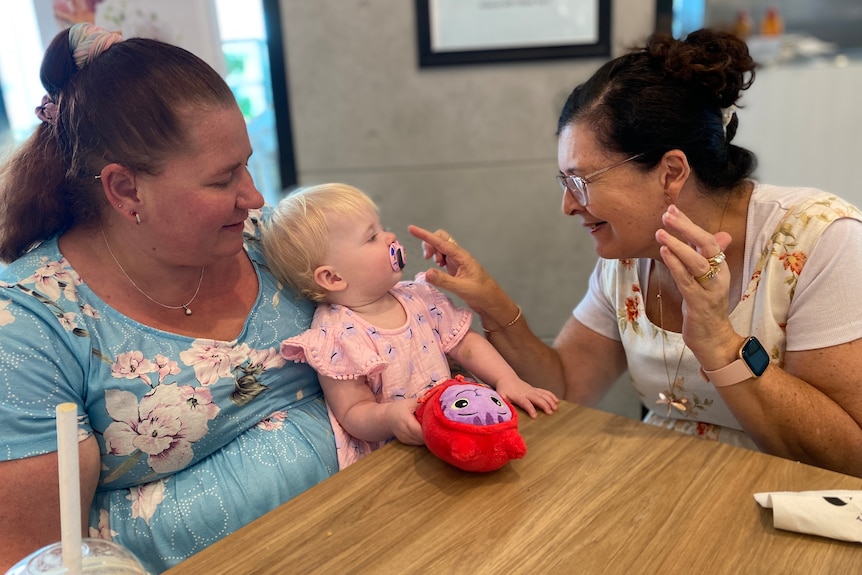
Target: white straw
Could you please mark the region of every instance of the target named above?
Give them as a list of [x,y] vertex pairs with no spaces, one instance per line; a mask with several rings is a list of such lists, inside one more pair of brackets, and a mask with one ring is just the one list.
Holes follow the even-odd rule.
[[68,575],[80,575],[82,571],[82,547],[81,514],[78,442],[77,406],[73,403],[62,403],[56,407],[58,446],[59,483],[61,532],[63,565]]

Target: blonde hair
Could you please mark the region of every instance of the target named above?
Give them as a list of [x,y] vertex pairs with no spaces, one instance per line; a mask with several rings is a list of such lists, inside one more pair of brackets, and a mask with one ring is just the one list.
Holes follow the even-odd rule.
[[331,216],[352,216],[368,210],[378,213],[377,206],[368,196],[355,187],[338,183],[328,183],[300,189],[288,195],[278,203],[270,217],[263,221],[262,247],[270,268],[276,279],[290,287],[299,295],[311,301],[319,303],[325,300],[326,292],[314,280],[314,270],[324,263],[329,244],[331,230],[328,221]]

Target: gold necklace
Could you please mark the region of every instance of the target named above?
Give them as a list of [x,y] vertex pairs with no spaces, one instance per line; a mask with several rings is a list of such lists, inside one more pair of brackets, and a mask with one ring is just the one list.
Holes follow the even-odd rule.
[[662,283],[661,277],[659,280],[659,287],[657,297],[659,305],[659,323],[661,343],[664,363],[668,385],[667,392],[659,392],[659,398],[656,403],[667,405],[667,417],[671,417],[672,407],[686,414],[690,408],[690,401],[685,397],[676,395],[679,391],[680,395],[684,390],[684,378],[679,378],[679,372],[684,355],[687,348],[684,342],[676,367],[673,379],[671,379],[670,375],[665,346],[665,341],[667,338],[667,333],[663,327]]
[[[669,418],[674,408],[683,413],[694,415],[697,408],[712,403],[710,399],[705,400],[702,405],[695,395],[695,405],[688,398],[681,395],[684,391],[685,378],[678,375],[687,347],[683,340],[683,346],[679,356],[673,379],[671,380],[665,346],[667,334],[663,326],[662,280],[660,276],[657,296],[659,307],[659,324],[663,358],[668,386],[667,392],[660,392],[656,404],[667,405],[667,417]],[[721,231],[728,208],[732,194],[728,194],[717,231]]]
[[104,242],[109,253],[116,265],[126,278],[136,290],[152,302],[162,307],[169,309],[183,309],[186,316],[192,315],[192,311],[188,306],[193,302],[197,296],[201,287],[204,274],[205,266],[202,266],[198,283],[195,292],[189,301],[184,304],[176,306],[172,306],[164,304],[154,299],[142,290],[128,274],[115,256],[108,242],[103,227],[101,231]]

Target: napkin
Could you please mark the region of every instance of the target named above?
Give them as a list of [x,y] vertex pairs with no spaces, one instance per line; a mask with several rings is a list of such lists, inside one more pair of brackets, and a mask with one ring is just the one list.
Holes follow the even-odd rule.
[[772,508],[775,528],[816,535],[852,542],[862,542],[862,491],[842,490],[827,491],[779,492],[754,493],[755,500],[764,508]]

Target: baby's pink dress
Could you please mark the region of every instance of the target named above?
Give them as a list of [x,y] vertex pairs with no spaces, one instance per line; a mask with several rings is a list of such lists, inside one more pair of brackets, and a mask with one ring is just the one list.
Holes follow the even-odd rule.
[[[310,329],[281,343],[281,353],[288,360],[309,363],[319,374],[336,379],[351,379],[363,376],[379,403],[420,396],[428,389],[451,376],[446,354],[459,343],[470,329],[472,315],[469,310],[457,308],[448,297],[424,281],[421,273],[414,282],[400,282],[389,291],[402,305],[408,318],[403,326],[393,329],[377,328],[346,307],[334,304],[322,304],[317,309]],[[344,468],[387,442],[370,442],[351,437],[340,425],[330,410],[329,415],[334,432],[340,469]]]

